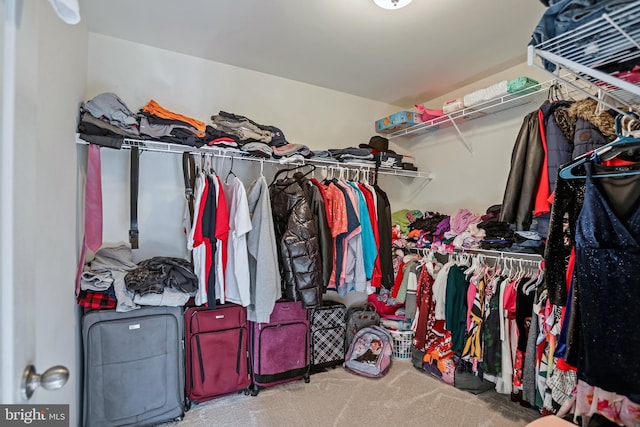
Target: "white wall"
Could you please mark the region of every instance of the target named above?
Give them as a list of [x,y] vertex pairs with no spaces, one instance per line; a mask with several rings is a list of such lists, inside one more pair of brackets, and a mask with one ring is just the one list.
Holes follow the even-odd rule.
[[[398,206],[415,209],[438,211],[452,215],[458,208],[466,208],[478,213],[484,212],[491,204],[501,204],[510,166],[511,153],[523,119],[528,112],[536,110],[540,104],[540,97],[537,102],[531,103],[477,119],[457,122],[461,132],[471,148],[472,153],[464,146],[454,127],[445,128],[426,134],[413,137],[402,137],[393,139],[391,145],[399,152],[410,153],[416,157],[416,163],[420,170],[429,170],[435,174],[435,179],[421,188],[417,183],[413,183],[392,194],[392,202],[394,209]],[[523,64],[499,73],[492,77],[479,81],[436,99],[423,102],[429,108],[440,108],[445,101],[457,98],[505,79],[510,79],[521,76],[528,76],[542,82],[550,79],[545,75]]]
[[[79,351],[76,335],[74,284],[77,258],[76,220],[76,149],[74,135],[78,105],[84,93],[87,57],[87,30],[83,24],[74,27],[66,25],[56,16],[48,2],[25,1],[22,5],[17,35],[16,82],[14,157],[14,201],[14,281],[15,335],[13,375],[19,379],[26,364],[34,364],[40,374],[53,365],[66,365],[72,373],[69,382],[59,391],[36,390],[30,404],[70,404],[70,425],[77,425],[78,370],[76,364]],[[22,402],[16,386],[13,395],[4,397],[4,403]]]
[[[144,106],[150,99],[154,99],[167,109],[210,123],[210,116],[222,110],[247,116],[260,123],[275,125],[282,129],[289,142],[306,144],[313,149],[355,146],[361,143],[367,143],[372,135],[375,119],[397,111],[398,107],[290,80],[96,34],[89,33],[88,79],[85,100],[105,91],[116,92],[133,112]],[[145,152],[140,159],[141,176],[139,205],[140,249],[135,254],[137,260],[158,254],[179,256],[184,255],[184,236],[180,227],[184,200],[180,156]],[[126,241],[129,221],[128,178],[129,169],[128,152],[103,149],[103,183],[105,218],[104,241]],[[256,178],[259,172],[257,166],[235,163],[234,170],[246,184]],[[226,171],[231,164],[216,164],[217,172]],[[274,168],[267,168],[264,173],[269,179]]]
[[[247,116],[261,123],[276,125],[283,130],[289,142],[306,144],[314,149],[355,146],[370,139],[375,119],[397,111],[397,107],[294,81],[105,36],[89,33],[88,81],[85,100],[105,91],[115,91],[134,112],[152,98],[168,109],[208,122],[211,115],[223,110]],[[489,205],[501,203],[509,169],[511,152],[524,115],[538,107],[536,102],[458,125],[474,153],[467,151],[453,127],[421,136],[392,139],[390,147],[401,153],[414,155],[420,171],[432,171],[436,178],[430,182],[416,179],[381,176],[380,183],[390,196],[393,211],[403,208],[434,210],[452,214],[459,208],[467,208],[475,212],[484,212]],[[180,222],[183,210],[182,178],[179,156],[146,152],[142,155],[139,212],[141,248],[134,256],[139,259],[158,254],[182,256],[186,253]],[[105,197],[105,241],[127,241],[128,219],[128,153],[103,149],[103,182]],[[439,108],[443,102],[505,79],[527,76],[543,81],[549,80],[546,75],[522,64],[423,104],[433,108]],[[233,170],[248,184],[258,175],[257,167],[236,164]],[[229,162],[217,165],[223,172],[229,168]],[[268,178],[274,169],[266,169]]]
[[[29,162],[35,170],[36,196],[35,215],[36,241],[40,242],[29,258],[31,263],[33,255],[38,260],[36,272],[37,306],[46,308],[39,311],[36,340],[38,347],[37,367],[43,370],[63,362],[62,355],[66,354],[71,374],[65,393],[40,390],[39,401],[49,403],[70,403],[70,425],[76,425],[80,399],[81,380],[80,342],[77,336],[79,321],[76,315],[77,307],[74,294],[78,247],[76,207],[77,181],[77,148],[74,142],[78,108],[83,99],[87,65],[87,28],[85,22],[72,26],[59,19],[48,2],[42,2],[39,9],[37,82],[38,86],[36,156]],[[58,326],[50,320],[54,315],[74,320],[73,328],[63,333]]]

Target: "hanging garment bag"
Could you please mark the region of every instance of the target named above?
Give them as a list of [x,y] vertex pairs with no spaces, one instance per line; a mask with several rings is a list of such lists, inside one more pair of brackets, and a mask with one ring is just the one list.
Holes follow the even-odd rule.
[[113,310],[91,311],[84,315],[82,322],[82,333],[84,353],[84,398],[83,427],[110,427],[130,425],[150,425],[168,421],[182,419],[184,412],[184,362],[183,343],[184,327],[181,307],[151,306],[124,313],[120,313]]
[[215,398],[224,395],[244,390],[248,392],[251,383],[248,354],[248,338],[249,332],[246,311],[244,307],[234,304],[219,305],[213,310],[202,307],[188,308],[184,314],[186,331],[185,337],[186,359],[186,388],[188,401],[197,403]]

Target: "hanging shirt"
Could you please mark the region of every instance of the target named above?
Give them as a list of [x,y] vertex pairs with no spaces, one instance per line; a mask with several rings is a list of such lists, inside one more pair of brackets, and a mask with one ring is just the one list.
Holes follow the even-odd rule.
[[323,288],[323,293],[327,289],[330,279],[333,266],[333,240],[327,219],[326,208],[326,199],[322,196],[322,192],[318,186],[314,184],[309,180],[304,185],[308,187],[310,205],[314,218],[316,224],[316,228],[318,232],[318,242],[320,251],[322,268]]
[[337,180],[336,183],[339,189],[344,193],[347,204],[348,217],[348,230],[343,242],[343,258],[342,271],[338,288],[339,293],[342,297],[351,290],[366,291],[366,276],[363,263],[361,229],[359,214],[359,200],[354,193],[354,191],[345,181]]
[[334,182],[329,182],[326,193],[329,204],[326,211],[331,213],[327,215],[331,222],[330,226],[332,235],[335,239],[334,244],[334,265],[328,287],[328,289],[332,289],[337,290],[342,270],[344,247],[343,243],[348,231],[348,226],[349,222],[348,217],[350,211],[353,215],[353,209],[347,210],[347,201],[344,194]]
[[472,305],[470,313],[471,323],[465,342],[464,348],[462,354],[463,357],[471,358],[482,359],[482,334],[481,332],[484,319],[485,279],[481,278],[476,287],[469,286],[469,288],[477,289]]
[[433,285],[433,299],[435,306],[435,316],[436,320],[445,320],[446,295],[447,291],[447,279],[450,268],[456,264],[452,261],[443,265],[442,267],[435,277],[435,282]]
[[466,295],[468,286],[468,282],[464,276],[463,269],[459,266],[455,265],[450,268],[447,278],[447,286],[446,297],[445,314],[446,328],[451,331],[452,339],[452,349],[456,354],[460,355],[464,347],[464,340],[466,333],[466,318],[467,308]]
[[362,193],[365,198],[368,210],[372,230],[374,237],[375,246],[377,251],[373,266],[373,270],[371,276],[371,286],[378,289],[381,285],[382,274],[380,264],[380,254],[378,250],[380,246],[380,240],[378,224],[377,209],[375,198],[375,190],[370,186],[360,182],[358,185],[362,191]]
[[204,238],[209,241],[209,245],[207,252],[207,281],[206,285],[207,295],[207,307],[215,309],[217,296],[216,285],[217,278],[216,269],[216,254],[218,250],[217,240],[215,236],[217,213],[217,180],[206,174],[207,186],[207,196],[203,214],[202,225],[202,231]]
[[232,183],[228,185],[223,185],[226,200],[229,211],[229,222],[228,257],[225,271],[226,287],[226,300],[247,307],[250,303],[250,278],[248,262],[247,241],[247,235],[252,229],[251,221],[245,188],[242,182],[238,177],[234,177]]
[[216,257],[215,261],[216,281],[216,293],[222,305],[226,302],[226,291],[225,274],[228,256],[229,220],[229,213],[223,187],[222,182],[217,175],[214,180],[217,185],[216,188],[218,194],[217,201],[217,207],[215,228],[216,246]]
[[202,227],[203,221],[203,217],[208,195],[208,182],[202,172],[196,177],[194,192],[194,220],[187,239],[187,248],[192,251],[192,255],[194,268],[194,272],[198,278],[198,289],[195,296],[195,304],[199,306],[207,304],[207,291],[208,275],[211,264],[211,259],[208,255],[211,249],[211,243],[208,237],[204,236]]
[[377,202],[378,210],[377,208],[380,240],[379,250],[380,252],[380,261],[382,277],[381,284],[388,289],[392,288],[394,281],[393,273],[392,250],[391,209],[389,200],[386,193],[376,184],[374,187],[376,192]]
[[358,185],[352,182],[349,182],[359,199],[360,222],[362,229],[361,233],[362,237],[363,258],[365,274],[367,279],[371,279],[373,273],[374,265],[378,252],[374,235],[371,223],[370,213],[363,193]]
[[252,229],[247,233],[247,244],[250,280],[250,294],[251,302],[247,309],[247,319],[253,322],[262,323],[268,322],[276,301],[282,297],[281,280],[278,265],[278,254],[275,239],[275,233],[268,186],[264,176],[260,176],[250,187],[247,194],[248,207],[251,218]]

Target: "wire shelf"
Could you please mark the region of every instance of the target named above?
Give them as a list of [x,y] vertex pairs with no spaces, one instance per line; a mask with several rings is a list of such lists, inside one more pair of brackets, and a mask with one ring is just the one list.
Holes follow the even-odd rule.
[[[529,46],[528,57],[529,65],[551,74],[568,71],[577,77],[581,82],[590,85],[589,96],[604,103],[610,108],[622,113],[637,109],[640,104],[640,86],[621,77],[615,69],[618,64],[632,64],[640,61],[640,2],[633,2],[627,6],[600,17],[582,26],[534,46]],[[544,63],[552,65],[548,69],[544,67]],[[609,101],[604,95],[611,97]]]
[[[420,135],[439,130],[452,126],[456,127],[456,122],[472,120],[522,105],[528,104],[534,102],[541,103],[548,97],[549,89],[555,84],[559,82],[557,77],[517,92],[504,95],[458,111],[424,122],[385,135],[386,138],[391,139],[399,137]],[[567,93],[567,97],[576,93],[576,89],[571,87],[571,94]]]
[[[375,171],[375,163],[339,162],[335,160],[315,158],[298,161],[282,162],[276,159],[270,158],[262,158],[250,156],[245,152],[237,149],[229,148],[217,148],[205,147],[199,148],[183,145],[151,140],[144,140],[124,138],[121,149],[129,149],[133,147],[137,147],[142,151],[147,151],[165,153],[181,154],[187,152],[191,153],[208,154],[220,158],[231,158],[238,160],[280,165],[279,166],[312,164],[317,166],[340,170],[365,170],[371,172]],[[433,173],[381,167],[378,171],[379,174],[430,180],[434,178]],[[76,136],[76,143],[85,145],[90,144],[86,141],[82,140],[78,134]]]

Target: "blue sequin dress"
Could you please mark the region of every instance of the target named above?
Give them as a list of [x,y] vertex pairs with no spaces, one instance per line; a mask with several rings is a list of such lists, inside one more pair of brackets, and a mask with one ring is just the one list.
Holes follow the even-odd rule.
[[605,390],[628,396],[636,402],[640,402],[640,296],[640,209],[636,209],[623,219],[617,216],[605,195],[592,176],[592,164],[586,164],[586,178],[584,203],[576,224],[576,270],[580,324],[580,345],[578,361],[578,374],[580,379]]

